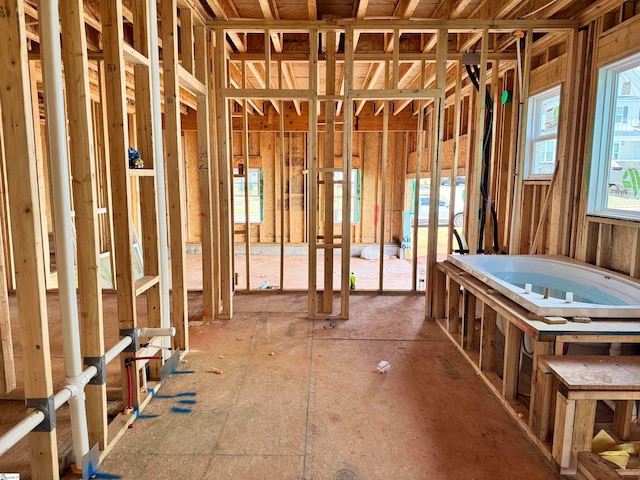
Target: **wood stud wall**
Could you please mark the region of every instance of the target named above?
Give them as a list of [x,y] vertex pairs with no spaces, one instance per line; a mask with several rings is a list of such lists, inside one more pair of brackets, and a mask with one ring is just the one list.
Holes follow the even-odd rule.
[[[83,357],[101,357],[105,351],[100,254],[110,252],[118,305],[118,326],[123,329],[161,326],[160,307],[159,252],[155,147],[163,136],[154,129],[150,55],[151,41],[148,2],[136,0],[131,4],[133,46],[124,42],[122,0],[101,1],[104,54],[98,59],[88,59],[83,1],[73,0],[61,14],[61,24],[69,136],[77,258],[81,346]],[[40,117],[38,86],[43,82],[39,61],[28,57],[23,2],[13,2],[0,9],[0,25],[8,40],[0,55],[0,83],[11,87],[1,89],[0,170],[0,208],[2,221],[0,283],[0,393],[16,396],[15,367],[7,295],[9,289],[16,289],[24,378],[24,395],[28,400],[53,398],[46,300],[49,262],[48,216],[49,210],[45,143]],[[165,93],[170,72],[177,76],[174,92],[177,123],[165,125],[165,132],[173,128],[179,137],[180,98],[198,108],[197,140],[204,173],[199,186],[204,191],[201,212],[209,218],[217,213],[209,201],[218,193],[212,186],[217,168],[209,169],[210,131],[208,77],[214,72],[208,65],[211,48],[204,20],[182,6],[183,19],[190,15],[194,27],[188,31],[189,19],[182,21],[182,38],[194,50],[180,49],[180,60],[185,67],[169,63],[166,53],[173,44],[178,54],[175,30],[165,37]],[[98,444],[101,450],[109,450],[124,431],[117,428],[134,420],[129,416],[108,427],[106,385],[88,385],[85,391],[90,444]],[[29,434],[32,478],[58,478],[59,457],[55,430]],[[144,256],[144,277],[135,281],[132,256],[133,222],[137,225]],[[203,255],[209,290],[204,305],[218,304],[213,271],[213,243],[209,233],[210,252]],[[186,332],[186,290],[182,306],[174,294],[174,308],[185,311],[174,324],[183,329],[176,341],[183,350],[189,347]],[[132,406],[142,408],[152,395],[140,393],[139,369],[133,368]],[[144,169],[129,169],[127,150],[130,145],[139,150],[144,161]],[[185,245],[174,232],[184,227],[180,218],[173,222],[174,261]],[[147,319],[137,319],[136,297],[145,293],[147,303]],[[128,394],[126,381],[121,384],[125,404]],[[122,372],[125,379],[125,358],[132,354],[122,354]],[[151,365],[152,377],[159,375],[158,365]],[[5,158],[23,159],[7,165]],[[176,3],[167,2],[174,12],[178,12]],[[210,306],[210,316],[216,315],[216,306]],[[156,351],[152,345],[146,352],[152,355]],[[11,248],[19,241],[20,249]]]
[[[350,251],[350,244],[378,243],[382,260],[385,245],[401,241],[406,179],[430,175],[432,187],[446,174],[452,175],[451,206],[455,198],[455,176],[467,171],[465,228],[472,251],[478,247],[478,211],[485,101],[483,87],[478,94],[463,77],[460,57],[447,54],[447,30],[438,30],[434,68],[420,61],[424,90],[414,97],[402,89],[398,26],[388,37],[388,56],[377,70],[385,77],[386,90],[357,90],[352,83],[353,41],[360,35],[345,26],[345,64],[335,52],[338,32],[330,29],[327,42],[326,96],[318,113],[318,48],[312,48],[308,90],[298,89],[289,69],[266,48],[263,93],[234,97],[231,89],[250,90],[245,84],[232,85],[249,67],[230,62],[223,23],[208,27],[185,3],[161,0],[166,149],[173,284],[172,323],[179,329],[175,345],[187,350],[186,242],[201,239],[203,256],[204,320],[233,317],[233,242],[245,242],[248,262],[252,242],[280,245],[280,290],[285,276],[284,245],[308,243],[312,263],[318,248],[325,256],[324,287],[332,290],[333,250]],[[491,196],[498,213],[500,248],[513,253],[560,253],[640,278],[640,224],[589,216],[586,209],[586,168],[591,151],[588,129],[593,120],[597,67],[638,50],[640,16],[631,16],[614,6],[615,15],[594,16],[584,30],[550,34],[536,42],[530,29],[524,38],[524,89],[520,93],[513,59],[490,58],[489,45],[496,40],[486,27],[480,36],[481,85],[489,85],[494,107]],[[149,326],[160,326],[160,294],[157,223],[155,170],[153,143],[162,137],[152,126],[148,17],[144,0],[133,1],[134,46],[123,44],[122,0],[102,0],[104,58],[88,59],[81,1],[75,0],[62,15],[67,96],[84,100],[68,103],[77,236],[83,354],[96,357],[105,353],[99,272],[99,254],[111,250],[118,295],[119,328],[139,327],[135,299],[146,292]],[[46,398],[52,394],[45,293],[48,279],[48,233],[46,175],[46,144],[41,138],[36,77],[40,75],[37,60],[28,60],[22,1],[11,1],[10,16],[0,16],[0,29],[7,34],[7,48],[0,49],[0,83],[12,85],[11,92],[0,91],[3,130],[0,134],[0,199],[1,229],[0,294],[15,286],[20,318],[31,319],[20,332],[25,372],[41,372],[25,376],[25,397]],[[522,182],[527,110],[527,95],[563,83],[557,172],[548,181]],[[243,162],[247,188],[249,167],[265,169],[265,213],[271,217],[260,225],[247,223],[234,233],[232,194],[233,168]],[[333,168],[344,171],[343,196],[348,196],[351,167],[363,169],[362,221],[349,226],[350,210],[345,201],[342,226],[333,227]],[[34,475],[56,479],[58,455],[54,432],[30,434]],[[6,294],[0,300],[0,392],[7,393],[16,388]],[[87,394],[91,443],[108,446],[105,386],[89,386]],[[131,218],[140,227],[145,263],[144,279],[133,280]],[[332,294],[319,302],[315,265],[309,272],[309,315],[333,313]],[[341,255],[341,318],[349,318],[349,255]],[[126,161],[129,144],[142,152],[146,171],[131,172]],[[428,274],[425,317],[432,317],[438,306],[432,294],[438,279]],[[435,229],[429,230],[428,272],[436,262]],[[188,122],[185,103],[196,110],[194,127],[181,126],[181,118]],[[488,214],[484,248],[490,251],[494,226]],[[513,91],[513,104],[498,105],[501,89]],[[314,47],[321,24],[308,24],[308,32]],[[402,112],[391,112],[391,100],[408,99]],[[276,27],[268,25],[262,32],[271,47]],[[186,199],[186,184],[197,184],[199,193]],[[344,91],[332,71],[342,67]],[[380,259],[379,291],[384,291],[383,263]],[[235,103],[245,104],[241,120],[235,113]],[[505,385],[505,397],[515,395],[515,385]],[[361,111],[357,124],[352,124],[354,105]],[[285,83],[296,92],[277,95]],[[319,220],[319,199],[324,202],[324,221]],[[142,402],[137,387],[133,392],[135,406]],[[411,286],[416,289],[415,253]],[[187,206],[194,208],[197,217],[187,216]],[[380,115],[368,114],[368,101]],[[21,249],[13,249],[14,239],[20,239]],[[89,77],[98,79],[98,88],[88,82]],[[430,214],[430,224],[436,220],[436,208]],[[473,333],[463,325],[469,343]],[[25,160],[8,164],[6,157]],[[432,200],[438,197],[438,188],[432,188]],[[135,107],[126,102],[134,94]],[[409,105],[419,110],[412,117]],[[343,110],[344,125],[337,124]],[[446,59],[457,63],[448,69]]]

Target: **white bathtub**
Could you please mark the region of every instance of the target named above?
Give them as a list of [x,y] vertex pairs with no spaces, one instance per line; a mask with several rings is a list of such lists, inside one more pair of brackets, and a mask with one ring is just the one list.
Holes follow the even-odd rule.
[[[542,316],[621,318],[640,318],[640,281],[561,256],[540,255],[449,255],[448,260],[535,314]],[[532,284],[531,293],[525,293],[525,284]],[[573,301],[567,300],[567,292],[573,295]],[[545,289],[549,289],[549,298],[544,298]]]

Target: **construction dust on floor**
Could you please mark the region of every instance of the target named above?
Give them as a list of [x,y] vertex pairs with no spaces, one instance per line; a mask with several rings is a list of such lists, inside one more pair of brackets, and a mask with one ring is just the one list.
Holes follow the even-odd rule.
[[[242,295],[236,299],[236,315],[232,321],[192,322],[190,328],[191,350],[175,375],[171,377],[102,464],[99,474],[106,478],[143,479],[172,478],[223,479],[383,479],[482,480],[509,479],[545,480],[560,478],[514,422],[435,323],[423,322],[424,299],[413,296],[352,297],[351,320],[326,328],[328,321],[306,319],[306,295]],[[393,367],[384,375],[376,369],[382,359]]]

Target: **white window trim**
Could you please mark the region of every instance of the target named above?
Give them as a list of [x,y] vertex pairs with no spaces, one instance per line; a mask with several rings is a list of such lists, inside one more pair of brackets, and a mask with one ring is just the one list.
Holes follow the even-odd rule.
[[555,139],[556,141],[556,159],[557,161],[558,135],[560,125],[558,125],[558,129],[555,134],[541,135],[536,135],[538,132],[538,124],[535,120],[539,117],[539,105],[545,100],[552,97],[560,96],[560,109],[562,109],[562,85],[560,84],[529,97],[529,104],[527,124],[527,133],[526,138],[524,180],[548,180],[552,178],[552,173],[546,174],[536,174],[532,173],[534,162],[534,156],[533,152],[535,143]]
[[617,91],[616,87],[617,77],[620,73],[640,64],[640,52],[599,68],[591,160],[590,164],[589,185],[587,196],[587,214],[606,217],[640,221],[640,212],[616,209],[606,207],[609,188],[609,182],[612,156],[608,153],[612,152],[613,134],[615,126],[615,102]]

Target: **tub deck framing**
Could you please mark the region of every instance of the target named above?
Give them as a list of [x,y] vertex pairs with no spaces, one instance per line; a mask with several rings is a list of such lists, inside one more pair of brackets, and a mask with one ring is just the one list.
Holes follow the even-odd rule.
[[[539,429],[544,425],[548,425],[549,412],[539,411],[533,403],[536,397],[538,358],[544,355],[562,355],[566,343],[640,343],[640,319],[594,319],[589,323],[547,323],[524,308],[450,262],[446,261],[437,264],[435,291],[434,318],[514,419],[517,423],[548,459],[552,460],[552,442],[540,440]],[[533,369],[531,376],[531,403],[528,407],[517,399],[520,348],[523,333],[529,334],[534,340]],[[498,313],[505,319],[505,339],[502,380],[496,372],[495,346]],[[481,312],[479,320],[479,333],[477,331],[477,310]],[[478,350],[475,336],[477,332],[480,336]],[[632,470],[636,476],[640,474],[640,469]],[[630,412],[624,421],[630,423]],[[478,308],[478,301],[483,305]]]

